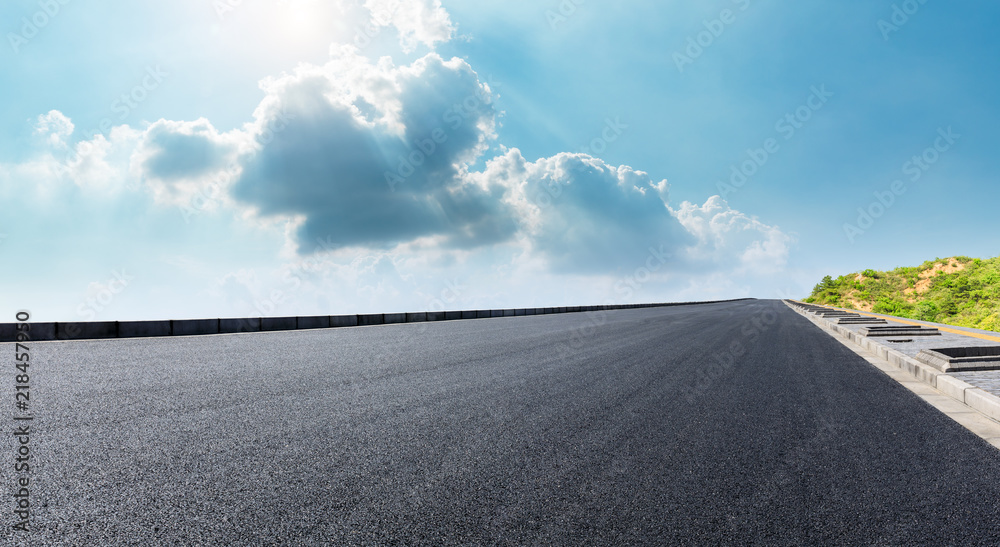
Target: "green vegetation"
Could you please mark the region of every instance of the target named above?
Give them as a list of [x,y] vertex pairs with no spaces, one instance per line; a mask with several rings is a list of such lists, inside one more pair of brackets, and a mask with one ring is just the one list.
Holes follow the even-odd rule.
[[868,269],[861,272],[837,277],[825,276],[805,302],[843,307],[903,317],[1000,332],[1000,257],[983,260],[960,256],[926,262],[916,267],[902,267],[886,272]]

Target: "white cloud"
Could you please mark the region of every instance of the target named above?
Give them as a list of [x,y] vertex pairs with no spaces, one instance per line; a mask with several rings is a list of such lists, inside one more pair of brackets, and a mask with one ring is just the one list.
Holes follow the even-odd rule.
[[[89,140],[83,140],[70,144],[69,139],[73,130],[73,122],[58,111],[51,111],[47,116],[50,121],[45,127],[44,134],[48,135],[47,148],[40,156],[22,163],[21,167],[30,166],[36,177],[37,184],[42,187],[51,185],[57,181],[68,181],[87,191],[114,193],[137,186],[129,171],[129,159],[143,133],[126,125],[111,128],[107,135],[96,134]],[[57,134],[60,139],[52,140]]]
[[451,39],[455,29],[446,10],[442,6],[440,0],[365,0],[364,7],[370,11],[373,24],[383,27],[392,26],[396,28],[399,34],[400,44],[405,53],[411,52],[421,43],[430,48],[441,42],[446,42]]
[[47,113],[39,116],[36,121],[34,132],[36,136],[42,137],[47,145],[59,149],[66,149],[68,139],[74,131],[75,127],[71,120],[58,110],[52,110]]
[[542,255],[553,270],[565,272],[611,272],[621,268],[633,268],[645,260],[651,246],[670,254],[689,243],[691,238],[672,215],[665,202],[668,187],[665,180],[655,181],[646,173],[627,166],[613,166],[585,154],[562,153],[532,162],[527,162],[516,148],[490,161],[484,172],[469,175],[484,185],[506,187],[514,190],[507,199],[523,218],[524,232],[534,252]]
[[325,66],[302,66],[292,74],[264,82],[266,96],[248,129],[258,144],[256,151],[242,161],[242,175],[233,187],[233,195],[266,217],[297,217],[302,220],[296,237],[302,253],[352,246],[385,249],[424,237],[438,237],[443,245],[457,247],[485,245],[509,238],[517,227],[502,198],[505,188],[471,183],[462,176],[494,137],[495,114],[491,90],[465,62],[459,59],[444,60],[433,52],[405,67],[395,67],[386,58],[374,64],[347,47],[334,50],[334,58]]
[[[133,175],[138,179],[144,181],[158,202],[171,205],[188,206],[200,195],[223,195],[229,181],[237,175],[239,170],[237,162],[239,151],[248,151],[247,136],[243,131],[220,133],[207,119],[201,118],[192,122],[160,120],[150,125],[145,131],[131,159]],[[215,184],[220,188],[211,188]]]
[[695,262],[708,262],[719,268],[733,269],[737,272],[765,273],[778,271],[785,266],[793,238],[776,227],[767,225],[757,219],[730,208],[726,201],[718,196],[712,196],[701,206],[684,201],[675,214],[682,225],[698,239],[698,244],[687,249],[688,256]]

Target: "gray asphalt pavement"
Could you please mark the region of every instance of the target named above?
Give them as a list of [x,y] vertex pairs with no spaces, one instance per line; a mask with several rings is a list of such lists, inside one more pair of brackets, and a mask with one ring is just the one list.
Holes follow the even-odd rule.
[[[370,327],[196,337],[36,343],[32,345],[32,532],[11,532],[13,497],[0,504],[6,522],[1,540],[33,545],[283,545],[607,545],[1000,544],[1000,452],[935,410],[778,301],[746,301],[708,305]],[[0,344],[9,379],[0,379],[7,399],[13,402],[13,344]],[[14,492],[12,451],[0,462],[4,491]]]

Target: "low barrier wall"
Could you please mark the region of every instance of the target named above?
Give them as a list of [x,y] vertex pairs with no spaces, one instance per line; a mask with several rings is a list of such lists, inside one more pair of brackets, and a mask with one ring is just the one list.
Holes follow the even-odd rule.
[[[442,321],[601,311],[733,302],[754,299],[740,299],[688,302],[533,308],[366,314],[319,316],[230,318],[174,320],[77,322],[54,322],[30,323],[30,340],[37,341],[179,336],[346,327],[364,326],[433,321]],[[0,323],[0,342],[16,342],[17,331],[14,323]]]

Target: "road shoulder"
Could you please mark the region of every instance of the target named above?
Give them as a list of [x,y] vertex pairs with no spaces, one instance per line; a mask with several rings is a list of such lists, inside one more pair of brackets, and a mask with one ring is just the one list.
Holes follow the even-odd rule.
[[874,343],[866,343],[869,339],[858,335],[847,329],[838,328],[832,322],[813,316],[790,301],[784,301],[788,306],[834,338],[917,396],[996,448],[1000,450],[1000,422],[993,418],[1000,418],[1000,398],[977,388],[952,376],[934,371],[911,357],[893,350],[886,350]]

